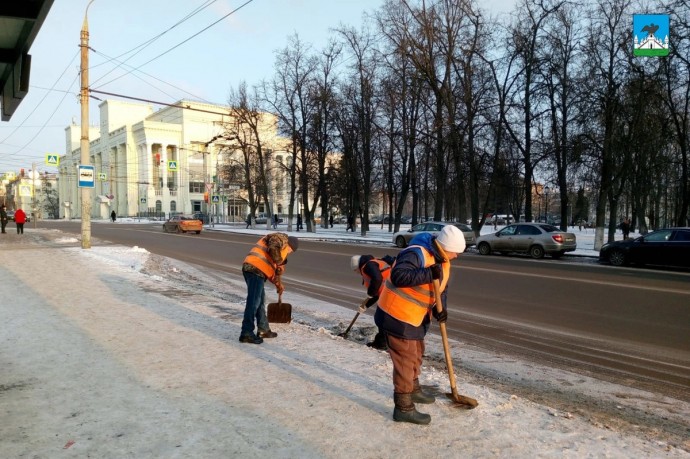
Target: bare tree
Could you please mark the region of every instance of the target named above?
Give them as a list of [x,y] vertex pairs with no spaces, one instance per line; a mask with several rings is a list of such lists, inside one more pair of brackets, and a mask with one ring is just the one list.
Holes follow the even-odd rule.
[[[223,126],[224,130],[223,138],[232,142],[226,147],[231,149],[239,148],[242,155],[241,167],[244,172],[244,185],[248,192],[248,198],[250,209],[250,215],[254,215],[259,203],[257,197],[261,198],[266,205],[266,211],[269,215],[273,215],[272,203],[269,198],[270,152],[265,149],[264,138],[266,128],[275,125],[272,116],[260,110],[259,98],[256,92],[249,94],[245,82],[241,82],[237,90],[231,89],[228,102],[230,107],[230,121]],[[271,225],[270,217],[266,222],[267,230]]]
[[308,133],[316,107],[310,93],[315,73],[318,67],[318,60],[310,53],[310,49],[296,34],[289,38],[287,47],[277,53],[276,66],[276,74],[271,82],[262,86],[265,100],[279,118],[280,131],[290,138],[292,161],[288,164],[287,172],[290,180],[289,214],[288,227],[291,231],[291,227],[298,182],[303,212],[305,213],[306,230],[310,232],[314,231],[309,195],[309,172],[315,156],[308,148]]

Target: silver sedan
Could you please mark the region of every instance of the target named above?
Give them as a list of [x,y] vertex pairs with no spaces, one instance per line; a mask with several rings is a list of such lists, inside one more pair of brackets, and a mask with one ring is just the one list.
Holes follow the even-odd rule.
[[543,223],[517,223],[508,226],[495,233],[480,236],[477,240],[477,248],[480,254],[488,255],[494,252],[517,252],[526,253],[536,259],[542,258],[545,254],[549,254],[553,258],[559,258],[567,252],[576,250],[576,234],[562,231],[555,226]]

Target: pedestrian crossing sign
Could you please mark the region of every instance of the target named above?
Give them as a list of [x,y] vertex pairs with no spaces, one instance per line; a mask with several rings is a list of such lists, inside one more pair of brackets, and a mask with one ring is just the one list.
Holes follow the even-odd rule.
[[173,160],[169,160],[168,163],[168,171],[169,171],[173,172],[178,170],[178,168],[177,161]]
[[220,201],[220,196],[218,195],[212,195],[212,202],[215,203],[219,203]]
[[102,181],[106,181],[106,173],[99,173],[98,176],[99,180]]
[[19,195],[23,197],[31,197],[33,194],[31,185],[25,184],[23,184],[19,186]]
[[46,154],[45,162],[47,166],[51,166],[58,167],[59,165],[59,156],[56,154],[47,153],[49,154]]

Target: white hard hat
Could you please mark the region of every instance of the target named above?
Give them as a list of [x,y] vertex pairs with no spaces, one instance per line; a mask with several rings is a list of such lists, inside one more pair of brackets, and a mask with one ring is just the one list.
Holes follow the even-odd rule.
[[354,255],[356,256],[352,256],[351,261],[351,268],[354,272],[355,271],[359,270],[359,266],[360,256],[358,255]]
[[445,225],[437,237],[437,241],[444,251],[449,252],[460,253],[464,252],[466,245],[464,235],[460,229],[453,225]]

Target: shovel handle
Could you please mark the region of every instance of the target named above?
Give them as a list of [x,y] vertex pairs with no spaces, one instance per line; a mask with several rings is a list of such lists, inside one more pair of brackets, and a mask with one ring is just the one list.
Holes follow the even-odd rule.
[[[451,355],[449,347],[447,331],[445,322],[439,323],[441,332],[444,350],[445,359],[448,370],[451,389],[454,398],[458,400],[458,395],[457,390]],[[433,286],[436,303],[436,308],[439,313],[442,312],[443,308],[440,290],[440,283],[438,279],[433,279]]]

